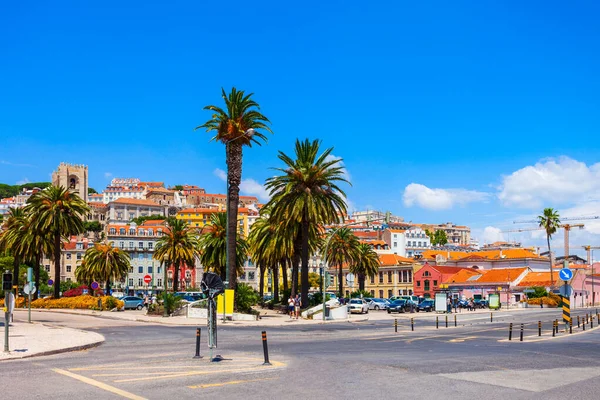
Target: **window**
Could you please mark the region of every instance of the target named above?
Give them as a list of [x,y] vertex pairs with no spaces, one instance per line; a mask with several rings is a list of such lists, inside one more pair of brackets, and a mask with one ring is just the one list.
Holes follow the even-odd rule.
[[418,247],[421,247],[421,243],[423,242],[419,241],[418,243]]
[[130,241],[132,242],[129,242],[129,249],[133,249],[134,247],[134,242]]
[[71,259],[71,253],[66,253],[66,259],[69,260]]
[[429,280],[425,280],[424,283],[424,289],[425,291],[429,291],[430,289],[430,282]]
[[375,295],[375,291],[374,290],[370,290],[371,296],[374,297]]
[[66,268],[66,272],[69,273],[71,272],[71,265],[67,265]]
[[76,249],[78,250],[82,250],[83,248],[83,243],[77,243],[76,245]]
[[123,214],[122,212],[118,212],[117,215],[117,219],[121,220],[123,218]]
[[383,295],[383,290],[379,290],[379,297],[381,298],[385,297]]
[[66,280],[67,282],[71,282],[71,278],[69,277],[67,277]]
[[148,249],[151,250],[153,249],[153,242],[148,242]]
[[393,296],[393,292],[390,288],[390,290],[388,290],[388,298]]
[[153,273],[153,268],[152,266],[148,266],[148,273],[151,274]]
[[113,235],[116,234],[116,229],[114,228],[110,228],[109,230],[109,234]]
[[129,271],[129,273],[133,273],[133,266],[130,266]]
[[153,236],[154,234],[153,229],[148,229],[148,236]]
[[128,281],[128,286],[133,287],[133,278],[129,278]]
[[248,278],[251,282],[252,281],[255,279],[255,272],[249,272],[248,274]]
[[420,287],[421,285],[421,281],[417,281],[416,283],[417,287]]
[[383,272],[379,272],[379,283],[383,283],[384,279],[383,276]]
[[397,239],[397,234],[394,234],[393,237],[395,239]]
[[375,276],[373,275],[371,276],[370,277],[370,283],[373,284],[375,283]]
[[431,276],[430,272],[428,271],[424,271],[423,276]]
[[119,233],[121,235],[125,235],[126,233],[126,232],[125,228],[120,228]]
[[246,280],[246,274],[244,273],[240,275],[240,280]]
[[143,278],[139,278],[138,281],[138,286],[143,286]]
[[144,253],[138,253],[138,260],[143,260],[144,258]]
[[162,286],[162,278],[158,278],[157,281],[157,286]]
[[397,242],[393,242],[393,247],[396,248],[397,246]]
[[129,230],[129,234],[130,236],[134,236],[135,234],[135,230],[134,228],[130,228]]
[[161,267],[157,267],[157,273],[160,274],[161,274],[162,267],[161,269]]
[[138,273],[143,273],[144,271],[143,270],[143,266],[139,266],[138,269]]
[[135,214],[133,213],[129,213],[129,219],[131,220],[135,218]]
[[433,283],[434,287],[437,286],[437,280],[434,280]]
[[82,253],[77,253],[76,255],[76,259],[79,260],[83,259],[82,258]]
[[45,265],[45,270],[48,272],[50,272],[50,265]]
[[392,283],[393,281],[392,275],[392,271],[388,271],[387,273],[388,283]]
[[138,247],[139,249],[143,249],[144,245],[143,247],[143,242],[138,242]]
[[408,292],[409,295],[413,295],[413,290],[411,289],[409,289]]

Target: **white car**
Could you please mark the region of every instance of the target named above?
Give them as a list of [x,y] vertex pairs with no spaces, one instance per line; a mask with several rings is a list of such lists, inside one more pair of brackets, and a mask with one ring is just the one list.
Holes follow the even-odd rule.
[[350,313],[368,313],[369,311],[369,304],[363,299],[351,299],[348,304],[348,309]]

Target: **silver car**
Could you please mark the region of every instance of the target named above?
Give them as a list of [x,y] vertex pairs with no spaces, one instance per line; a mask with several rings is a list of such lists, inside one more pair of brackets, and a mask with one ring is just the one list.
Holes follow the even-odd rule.
[[359,298],[355,299],[351,299],[348,304],[348,309],[350,313],[368,313],[369,311],[369,305],[364,299],[360,299]]
[[379,298],[373,298],[369,303],[369,309],[372,310],[383,310],[387,309],[389,305],[389,301],[385,299]]

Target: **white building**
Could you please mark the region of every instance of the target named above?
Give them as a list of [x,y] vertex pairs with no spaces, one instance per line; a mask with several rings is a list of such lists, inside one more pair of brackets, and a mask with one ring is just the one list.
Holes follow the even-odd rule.
[[422,254],[422,252],[431,248],[430,238],[426,235],[424,230],[417,226],[412,226],[405,230],[401,229],[386,229],[383,234],[383,239],[388,245],[392,253],[404,257],[411,257]]

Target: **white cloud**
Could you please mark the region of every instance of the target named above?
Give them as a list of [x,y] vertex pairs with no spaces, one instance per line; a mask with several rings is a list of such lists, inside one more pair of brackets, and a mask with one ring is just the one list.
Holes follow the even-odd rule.
[[16,182],[17,185],[21,185],[32,182],[27,178],[23,178],[23,179]]
[[112,173],[108,172],[106,172],[105,171],[104,176],[106,179],[110,179],[112,177]]
[[489,193],[463,189],[445,189],[435,188],[433,189],[423,185],[415,183],[411,183],[405,188],[403,196],[404,205],[408,207],[416,205],[422,208],[433,210],[441,210],[450,209],[457,205],[463,206],[469,203],[486,201],[489,197]]
[[484,243],[488,243],[486,244],[493,243],[499,241],[505,241],[504,235],[500,229],[492,226],[488,226],[484,229],[483,234],[483,239]]
[[[268,201],[270,197],[267,190],[264,186],[253,179],[249,178],[250,179],[243,179],[240,184],[240,194],[245,195],[256,196],[262,201]],[[217,168],[212,172],[216,176],[221,180],[225,182],[227,181],[227,172],[221,169]]]
[[225,171],[221,169],[217,168],[213,171],[213,174],[219,178],[221,180],[225,182],[227,181],[227,175]]
[[[351,182],[351,176],[342,160],[336,165],[342,167],[341,171],[344,179],[345,179],[349,182]],[[342,159],[341,158],[332,154],[329,154],[325,159],[326,161],[330,161],[338,159]]]
[[503,178],[498,197],[504,205],[511,206],[540,209],[546,206],[551,206],[571,204],[583,201],[591,201],[600,199],[600,162],[589,166],[582,162],[564,156],[557,159],[550,158],[542,160],[534,165],[522,168]]

